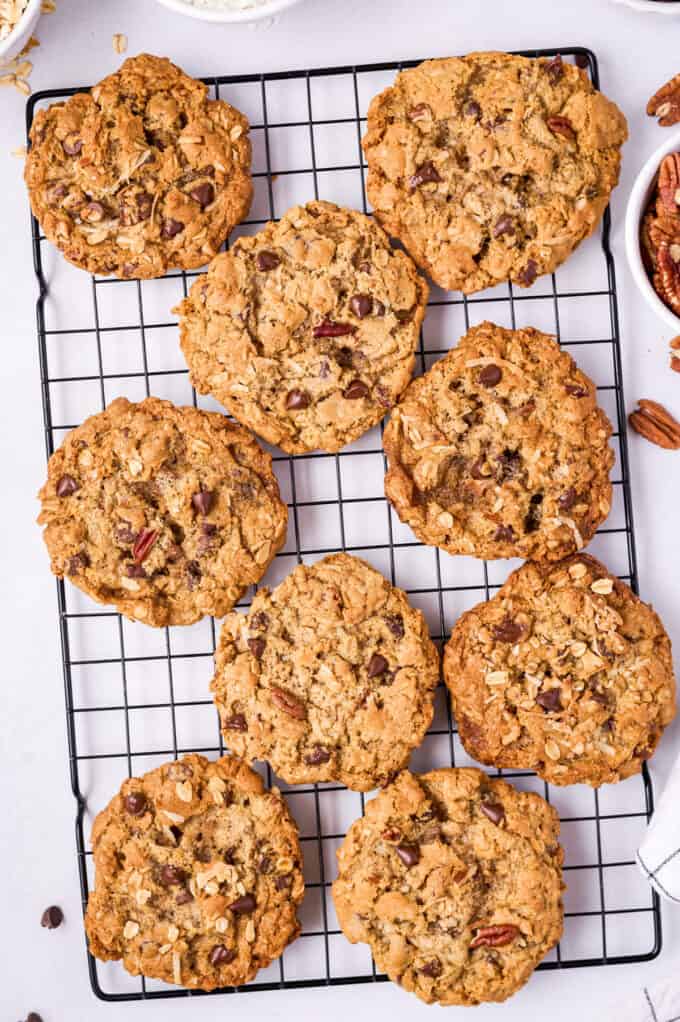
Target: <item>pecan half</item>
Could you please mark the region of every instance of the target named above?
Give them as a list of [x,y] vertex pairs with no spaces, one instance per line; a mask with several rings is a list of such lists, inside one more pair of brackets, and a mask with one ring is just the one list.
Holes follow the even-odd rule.
[[662,299],[676,314],[680,315],[680,243],[667,241],[662,241],[657,248],[657,271],[653,279],[653,284],[657,293]]
[[670,355],[670,368],[674,371],[680,373],[680,356],[675,354],[680,348],[680,334],[671,340],[669,344],[671,350]]
[[306,715],[306,709],[304,703],[296,696],[287,690],[279,687],[273,687],[271,690],[271,698],[275,705],[284,712],[297,719],[305,719]]
[[475,938],[471,942],[469,946],[472,949],[479,947],[498,947],[506,945],[514,941],[519,932],[518,926],[512,924],[502,924],[478,928]]
[[669,215],[676,218],[680,213],[680,153],[675,152],[667,155],[660,164],[658,182],[659,202],[657,206],[657,212],[659,216]]
[[629,415],[629,424],[633,430],[649,441],[665,449],[676,450],[680,449],[680,424],[660,403],[647,399],[638,399],[638,408]]
[[677,74],[654,94],[647,104],[646,111],[649,116],[655,116],[659,118],[659,125],[665,127],[674,125],[680,121],[680,74]]

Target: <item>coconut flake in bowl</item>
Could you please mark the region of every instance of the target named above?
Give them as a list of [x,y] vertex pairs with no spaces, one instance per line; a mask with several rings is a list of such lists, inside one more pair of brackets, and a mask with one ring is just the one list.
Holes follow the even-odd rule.
[[19,22],[28,4],[28,0],[0,0],[0,41],[5,40],[12,33]]
[[174,11],[196,19],[214,22],[233,23],[252,21],[270,17],[300,2],[300,0],[157,0],[164,6]]

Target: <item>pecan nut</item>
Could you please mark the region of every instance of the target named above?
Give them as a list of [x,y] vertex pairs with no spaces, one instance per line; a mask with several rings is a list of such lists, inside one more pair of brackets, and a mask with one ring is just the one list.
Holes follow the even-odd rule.
[[560,116],[553,116],[547,118],[546,122],[549,129],[552,133],[560,136],[570,142],[575,142],[577,138],[576,132],[571,123],[566,117]]
[[661,217],[667,216],[676,217],[680,214],[680,153],[674,152],[666,155],[659,166],[657,214]]
[[629,423],[632,429],[647,440],[665,449],[674,450],[680,449],[680,424],[660,403],[647,399],[638,399],[638,408],[629,415]]
[[658,124],[664,127],[673,125],[680,122],[680,73],[665,84],[652,96],[647,105],[646,111],[649,116],[655,116],[659,118]]
[[472,949],[480,947],[498,947],[506,945],[514,941],[519,932],[519,928],[513,924],[501,924],[477,928],[477,934],[468,946]]
[[306,715],[306,709],[304,704],[297,696],[285,689],[278,687],[271,688],[271,697],[274,704],[285,713],[299,720],[305,719]]
[[657,293],[662,299],[676,314],[680,315],[680,242],[663,241],[658,246],[656,255],[657,271],[653,279],[653,284]]

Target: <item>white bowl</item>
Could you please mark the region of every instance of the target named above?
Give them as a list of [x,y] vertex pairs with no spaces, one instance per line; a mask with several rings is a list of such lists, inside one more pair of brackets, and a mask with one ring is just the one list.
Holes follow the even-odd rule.
[[638,11],[674,16],[680,16],[680,2],[670,2],[664,3],[657,0],[615,0],[613,1]]
[[18,54],[28,41],[41,14],[41,0],[29,0],[26,8],[18,23],[8,37],[0,42],[0,61],[8,61]]
[[669,152],[680,151],[680,129],[668,134],[665,142],[651,155],[642,168],[635,181],[628,201],[625,225],[625,244],[627,257],[630,269],[639,290],[648,303],[676,334],[680,332],[680,319],[656,294],[643,263],[640,242],[640,223],[656,180],[660,163]]
[[270,17],[302,1],[300,0],[269,0],[265,3],[242,10],[229,10],[206,7],[198,7],[183,0],[157,0],[163,6],[173,11],[195,19],[209,22],[230,24],[251,22]]

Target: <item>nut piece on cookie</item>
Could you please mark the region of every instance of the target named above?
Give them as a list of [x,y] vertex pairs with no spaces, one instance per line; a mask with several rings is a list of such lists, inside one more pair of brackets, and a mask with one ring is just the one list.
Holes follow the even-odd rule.
[[562,850],[559,844],[559,820],[556,811],[537,794],[518,791],[502,779],[490,778],[480,770],[447,768],[417,775],[404,771],[366,807],[366,815],[352,824],[338,854],[339,874],[331,889],[340,926],[351,943],[368,943],[378,969],[425,1002],[446,1005],[474,1005],[505,1000],[526,983],[534,969],[562,935]]
[[136,405],[121,397],[68,434],[48,463],[48,478],[39,495],[42,507],[39,517],[54,574],[68,580],[100,603],[113,604],[124,616],[155,626],[190,624],[209,614],[220,617],[230,610],[248,587],[261,579],[286,537],[287,507],[281,500],[269,453],[265,453],[250,434],[223,416],[149,397]]
[[444,672],[463,744],[470,756],[494,767],[533,770],[552,784],[588,783],[594,787],[634,775],[652,755],[663,732],[676,713],[676,690],[669,639],[657,614],[593,557],[581,553],[556,564],[526,564],[512,574],[494,598],[465,613],[455,625],[444,655]]
[[429,637],[424,615],[409,605],[407,597],[367,563],[346,554],[336,554],[309,566],[300,564],[275,590],[258,589],[247,615],[234,612],[225,619],[216,654],[216,672],[211,687],[220,716],[225,742],[232,751],[246,759],[267,759],[277,775],[292,784],[339,781],[355,791],[365,791],[384,784],[406,764],[412,751],[420,744],[432,720],[434,691],[439,679],[439,653]]
[[224,757],[214,762],[194,754],[124,782],[119,792],[95,820],[92,833],[95,885],[88,902],[85,923],[91,954],[102,960],[121,960],[128,973],[205,991],[250,982],[261,968],[266,968],[301,931],[296,911],[305,893],[297,828],[279,792],[265,790],[261,777],[235,757]]
[[516,557],[555,560],[583,547],[610,512],[611,498],[609,475],[615,457],[608,443],[613,429],[597,403],[595,386],[551,337],[533,329],[509,330],[487,322],[470,329],[455,348],[408,387],[384,431],[384,446],[389,465],[384,489],[401,520],[410,526],[421,541],[455,554],[466,554],[490,559]]
[[429,289],[408,255],[392,247],[387,236],[371,217],[318,200],[289,210],[279,223],[270,223],[255,236],[239,238],[229,250],[213,259],[206,276],[199,277],[179,307],[181,343],[193,384],[201,393],[211,393],[244,425],[291,454],[320,449],[335,452],[377,424],[395,403],[411,379]]
[[619,175],[621,147],[627,136],[626,120],[620,110],[593,86],[586,72],[560,59],[533,59],[502,53],[474,53],[464,57],[432,60],[400,73],[392,86],[373,99],[368,112],[367,132],[362,143],[368,165],[367,192],[377,218],[389,233],[401,240],[418,265],[441,287],[472,293],[508,280],[527,288],[539,275],[552,272],[597,227]]
[[125,61],[120,69],[90,90],[37,112],[31,131],[31,148],[26,161],[25,178],[33,211],[46,235],[70,262],[93,273],[128,278],[159,278],[170,268],[191,269],[207,264],[236,224],[247,215],[252,197],[250,171],[251,153],[246,117],[222,100],[208,100],[206,86],[188,76],[166,58],[142,54]]

